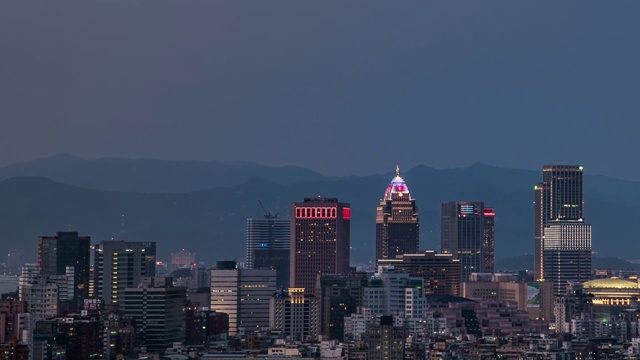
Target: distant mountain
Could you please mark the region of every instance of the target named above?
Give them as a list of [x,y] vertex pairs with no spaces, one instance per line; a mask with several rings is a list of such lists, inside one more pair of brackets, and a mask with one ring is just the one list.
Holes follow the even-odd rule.
[[323,178],[323,176],[308,169],[293,166],[275,167],[245,162],[166,161],[168,160],[108,158],[88,160],[68,155],[58,155],[33,161],[20,163],[0,168],[0,180],[23,176],[36,176],[45,177],[60,182],[83,187],[104,190],[151,193],[176,193],[220,187],[231,187],[245,182],[254,177],[258,177],[281,184],[288,184],[301,181]]
[[[111,163],[155,164],[156,160],[85,160],[69,157],[61,157],[54,161],[50,159],[23,165],[21,171],[44,172],[65,168],[70,173],[67,185],[40,177],[18,177],[0,182],[0,251],[21,244],[26,254],[35,255],[36,237],[70,227],[93,237],[94,242],[114,237],[130,240],[158,241],[160,254],[166,258],[169,252],[185,248],[197,252],[200,259],[207,261],[224,258],[244,259],[246,250],[246,218],[264,215],[256,200],[261,199],[271,212],[288,217],[291,203],[315,195],[334,196],[352,205],[352,258],[356,263],[373,259],[375,243],[375,209],[394,173],[361,177],[327,178],[306,169],[265,167],[249,164],[226,164],[226,178],[212,170],[212,163],[190,162],[157,162],[180,169],[194,168],[210,170],[168,171],[176,182],[169,181],[158,174],[157,166],[136,166],[136,171],[126,173],[123,166]],[[499,168],[478,164],[464,169],[437,170],[423,165],[402,173],[420,209],[421,249],[440,249],[440,205],[443,201],[464,200],[479,200],[496,209],[496,247],[497,259],[533,252],[533,186],[542,177],[539,172]],[[593,225],[594,249],[602,256],[637,257],[637,245],[634,238],[636,214],[640,213],[640,184],[601,177],[587,176],[585,181],[586,203],[586,220]],[[80,170],[99,167],[102,162],[107,169],[119,169],[109,178],[100,176],[107,170]],[[223,185],[187,192],[214,180]],[[94,186],[76,186],[88,179],[95,179]],[[143,187],[154,191],[138,192],[131,191]],[[135,177],[123,178],[117,175],[135,173]],[[182,181],[177,179],[188,174],[194,178]],[[121,216],[124,215],[124,234],[121,234]],[[105,191],[120,188],[127,191]],[[160,193],[158,189],[165,189],[168,193]],[[5,167],[0,173],[8,174]]]
[[[496,261],[496,271],[510,271],[533,270],[534,262],[533,254],[526,254],[518,256],[504,259]],[[592,259],[592,269],[599,269],[624,270],[635,270],[640,271],[640,264],[635,264],[621,258],[615,257],[604,257],[594,256]]]

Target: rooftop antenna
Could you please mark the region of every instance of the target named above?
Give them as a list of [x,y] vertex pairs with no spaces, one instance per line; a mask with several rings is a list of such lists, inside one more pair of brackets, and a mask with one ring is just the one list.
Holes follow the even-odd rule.
[[277,213],[274,215],[269,211],[267,209],[259,199],[258,202],[261,207],[262,208],[265,215],[263,216],[267,219],[277,219],[278,217],[278,213]]
[[121,217],[120,231],[121,235],[124,235],[125,231],[125,214],[122,214]]

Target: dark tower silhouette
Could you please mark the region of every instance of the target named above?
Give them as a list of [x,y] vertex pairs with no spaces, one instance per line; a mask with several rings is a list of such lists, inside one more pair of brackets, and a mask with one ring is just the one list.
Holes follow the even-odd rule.
[[69,310],[73,311],[77,311],[81,310],[85,299],[88,299],[90,264],[90,237],[86,236],[79,236],[77,232],[58,232],[56,236],[40,236],[38,242],[38,263],[42,275],[64,275],[68,266],[74,267],[74,298]]
[[324,274],[349,274],[350,244],[350,225],[351,211],[349,203],[339,203],[337,198],[305,198],[303,203],[294,203],[292,209],[290,271],[290,288],[305,288],[305,295],[314,295],[318,276]]

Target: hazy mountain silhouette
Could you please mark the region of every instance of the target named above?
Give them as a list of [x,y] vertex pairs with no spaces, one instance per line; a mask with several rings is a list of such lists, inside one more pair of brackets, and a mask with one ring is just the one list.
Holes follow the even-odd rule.
[[293,166],[275,167],[245,162],[174,161],[149,159],[104,158],[93,160],[88,160],[68,155],[58,155],[32,161],[15,164],[0,168],[0,180],[21,176],[40,176],[64,183],[95,189],[147,193],[159,192],[168,193],[185,192],[210,188],[234,186],[242,183],[256,176],[279,183],[287,184],[299,181],[322,178],[322,175],[308,169]]
[[[95,242],[115,237],[133,241],[157,241],[160,256],[166,259],[170,252],[185,248],[197,252],[199,259],[209,262],[216,259],[233,258],[244,259],[246,250],[246,218],[264,215],[256,200],[261,199],[271,212],[289,217],[291,203],[316,195],[333,196],[352,204],[352,258],[356,263],[373,259],[375,232],[375,209],[394,172],[362,177],[327,178],[306,169],[289,167],[277,168],[251,164],[226,164],[225,173],[213,171],[213,163],[193,162],[166,162],[154,160],[84,160],[71,157],[57,157],[0,169],[3,176],[20,171],[63,174],[72,186],[40,177],[18,177],[0,182],[0,250],[19,245],[25,249],[25,255],[34,258],[37,245],[37,236],[71,228],[91,236]],[[496,252],[499,259],[533,251],[533,185],[540,180],[540,172],[499,168],[477,164],[463,169],[438,170],[424,166],[418,166],[402,174],[420,209],[421,225],[421,249],[440,249],[440,205],[442,201],[463,200],[480,200],[496,209]],[[635,216],[640,210],[640,184],[597,176],[587,176],[585,180],[586,204],[586,220],[593,224],[594,250],[602,255],[636,258],[638,246],[629,234],[635,233]],[[176,169],[191,169],[187,171],[167,171],[173,180],[158,178],[158,168],[173,163]],[[77,186],[91,178],[95,187],[120,188],[128,191],[109,191]],[[188,191],[206,183],[217,181],[221,185],[203,190]],[[138,164],[135,172],[115,164]],[[138,188],[155,189],[146,193],[131,191]],[[123,213],[125,227],[121,234],[121,220]],[[157,189],[164,189],[171,193],[159,193]],[[99,175],[112,171],[108,178]],[[124,174],[134,174],[133,178],[127,178]],[[262,179],[264,173],[270,180]]]

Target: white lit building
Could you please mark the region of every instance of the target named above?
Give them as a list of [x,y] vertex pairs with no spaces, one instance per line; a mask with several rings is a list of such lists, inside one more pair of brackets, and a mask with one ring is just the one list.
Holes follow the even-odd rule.
[[543,272],[544,280],[552,282],[553,286],[554,295],[558,296],[564,295],[567,284],[571,282],[581,283],[592,279],[591,261],[592,243],[592,234],[591,225],[586,224],[582,221],[553,221],[545,225],[542,245],[543,249]]
[[264,270],[242,269],[236,268],[235,262],[224,262],[220,261],[214,270],[210,272],[211,296],[210,309],[228,314],[229,318],[229,335],[234,336],[242,331],[260,330],[269,326],[269,315],[270,301],[276,290],[276,270]]

